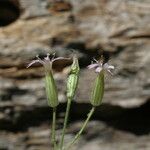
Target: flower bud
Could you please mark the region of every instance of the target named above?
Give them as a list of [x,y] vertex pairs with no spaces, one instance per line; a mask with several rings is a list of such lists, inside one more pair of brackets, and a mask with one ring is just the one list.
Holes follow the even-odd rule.
[[45,77],[45,81],[46,93],[49,107],[50,106],[51,107],[55,107],[59,104],[58,99],[58,94],[55,82],[53,77],[52,72],[48,72],[50,73],[46,73]]
[[78,60],[74,55],[73,62],[73,64],[72,64],[70,72],[67,83],[67,97],[71,99],[74,97],[77,87],[78,83],[79,75],[79,69],[80,71]]
[[99,73],[98,74],[96,78],[94,87],[92,93],[91,97],[91,101],[90,101],[93,106],[99,106],[101,104],[104,93],[104,71],[102,71]]

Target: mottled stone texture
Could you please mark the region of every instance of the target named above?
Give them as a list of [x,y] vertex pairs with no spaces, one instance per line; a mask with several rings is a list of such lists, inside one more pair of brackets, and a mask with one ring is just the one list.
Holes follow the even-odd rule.
[[[150,96],[150,9],[150,0],[68,0],[64,1],[54,0],[7,0],[5,7],[0,8],[0,90],[0,149],[17,150],[48,150],[50,145],[49,134],[49,121],[51,110],[47,107],[43,79],[43,69],[39,64],[26,70],[26,66],[38,53],[42,58],[47,52],[51,53],[56,52],[57,56],[71,57],[72,53],[71,49],[74,49],[78,55],[81,68],[80,80],[78,89],[71,115],[71,121],[66,140],[67,142],[77,131],[82,123],[78,120],[84,119],[90,107],[89,102],[91,89],[95,75],[95,73],[86,69],[86,67],[92,59],[92,57],[99,58],[101,52],[103,49],[106,59],[110,58],[110,63],[116,67],[113,77],[109,76],[106,77],[106,90],[102,107],[98,108],[97,112],[93,119],[98,120],[91,122],[81,140],[73,149],[110,150],[148,150],[150,146],[149,142],[150,122],[148,117],[150,114],[150,106],[149,102]],[[71,61],[63,61],[54,65],[55,78],[57,82],[59,93],[59,99],[62,103],[59,110],[58,116],[59,120],[58,124],[59,134],[66,100],[65,94],[66,90],[65,86],[67,75]],[[9,25],[5,26],[6,22],[2,22],[14,18],[14,22],[11,21]],[[16,10],[19,10],[21,14],[16,14]],[[11,3],[14,7],[9,7]],[[17,20],[18,15],[20,16]]]

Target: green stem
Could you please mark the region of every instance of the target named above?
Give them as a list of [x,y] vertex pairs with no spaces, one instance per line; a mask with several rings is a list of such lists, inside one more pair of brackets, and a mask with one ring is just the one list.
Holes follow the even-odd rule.
[[60,150],[64,149],[63,148],[64,142],[64,138],[67,125],[68,121],[69,114],[70,110],[71,102],[71,98],[68,98],[66,111],[64,121],[62,133],[60,144]]
[[54,107],[53,110],[53,114],[52,127],[52,132],[51,136],[53,147],[54,150],[56,150],[56,132],[55,134],[56,128],[56,107]]
[[77,140],[81,137],[80,136],[85,128],[90,119],[93,114],[95,110],[95,109],[94,105],[88,114],[87,118],[83,124],[81,129],[80,130],[76,135],[74,139],[69,143],[65,150],[69,150],[74,143],[78,141]]

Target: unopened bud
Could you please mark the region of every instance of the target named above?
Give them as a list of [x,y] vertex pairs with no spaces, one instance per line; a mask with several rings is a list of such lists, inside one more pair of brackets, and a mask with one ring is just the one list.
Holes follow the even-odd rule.
[[75,94],[77,88],[79,76],[79,69],[80,71],[78,60],[74,55],[73,62],[73,64],[72,64],[70,72],[67,83],[67,97],[69,98],[73,98]]

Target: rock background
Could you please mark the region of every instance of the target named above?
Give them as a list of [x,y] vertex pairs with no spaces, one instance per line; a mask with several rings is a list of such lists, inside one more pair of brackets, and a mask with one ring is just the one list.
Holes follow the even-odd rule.
[[[23,0],[2,0],[0,3],[0,149],[4,150],[46,150],[50,149],[49,130],[51,109],[47,107],[43,79],[43,69],[39,64],[26,70],[26,66],[38,53],[42,58],[47,52],[51,53],[56,52],[57,56],[72,57],[72,48],[76,52],[79,58],[81,68],[80,82],[76,96],[71,111],[70,123],[67,131],[66,142],[78,131],[90,108],[89,101],[91,86],[95,76],[95,73],[86,69],[93,57],[98,58],[103,50],[105,58],[109,60],[116,68],[113,77],[107,76],[106,81],[105,94],[103,104],[97,110],[79,142],[74,147],[74,149],[110,150],[148,150],[150,147],[150,123],[149,119],[150,111],[150,77],[150,49],[150,4],[149,0],[87,0],[70,0],[66,1],[44,0],[33,0],[29,1]],[[61,131],[62,121],[66,104],[65,97],[65,86],[67,75],[71,61],[65,61],[54,64],[54,70],[59,92],[59,99],[61,102],[58,112],[58,135]]]

